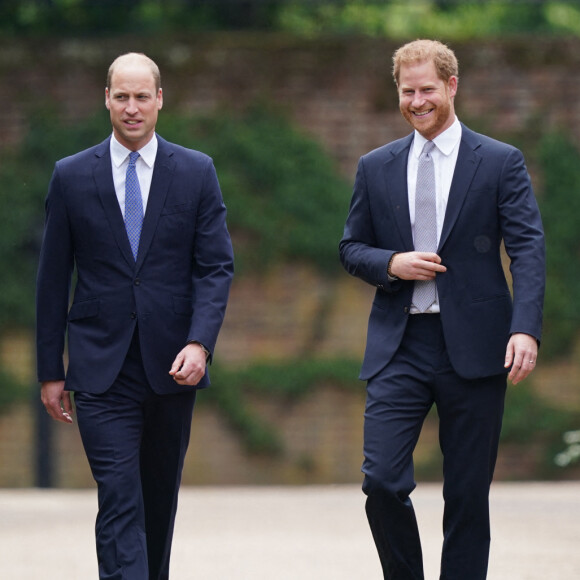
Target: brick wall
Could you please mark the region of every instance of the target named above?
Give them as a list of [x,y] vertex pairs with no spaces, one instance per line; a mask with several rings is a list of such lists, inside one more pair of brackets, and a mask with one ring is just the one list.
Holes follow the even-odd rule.
[[[210,112],[219,107],[237,109],[263,99],[276,101],[288,110],[298,124],[322,142],[337,161],[346,176],[352,177],[357,159],[362,153],[407,133],[409,129],[398,113],[396,94],[390,75],[390,57],[397,45],[389,41],[348,37],[314,41],[274,35],[218,34],[166,39],[126,38],[81,40],[19,41],[0,39],[0,126],[0,147],[16,143],[27,127],[29,110],[52,105],[65,122],[82,118],[103,107],[106,70],[111,60],[120,53],[131,50],[144,51],[159,63],[163,77],[165,107],[190,112]],[[453,44],[460,62],[460,86],[456,104],[460,119],[483,119],[492,134],[519,131],[539,120],[546,126],[569,127],[575,135],[580,135],[580,102],[575,98],[580,80],[580,41],[564,39],[523,39],[504,41]]]
[[[360,154],[409,132],[398,111],[396,93],[389,73],[393,42],[355,38],[335,38],[316,41],[269,35],[219,34],[172,38],[134,38],[19,41],[0,39],[0,150],[16,144],[27,129],[31,110],[51,106],[65,123],[84,118],[103,108],[106,68],[115,55],[131,50],[142,51],[153,57],[161,67],[166,108],[186,112],[208,113],[218,108],[238,109],[261,100],[275,101],[284,107],[302,129],[319,140],[336,161],[342,174],[351,180]],[[345,393],[326,386],[295,405],[285,406],[266,400],[254,401],[255,409],[280,425],[286,445],[286,454],[274,462],[246,456],[222,418],[203,405],[196,412],[191,449],[185,471],[185,483],[230,483],[359,481],[364,386],[360,392]],[[311,336],[310,320],[322,302],[331,301],[328,329],[323,339],[311,345],[315,354],[361,358],[372,290],[346,276],[332,283],[307,268],[285,266],[260,278],[236,280],[216,356],[226,364],[241,365],[250,360],[298,356]],[[474,121],[494,135],[523,131],[538,122],[550,127],[566,126],[576,136],[580,135],[580,102],[576,97],[580,83],[580,41],[523,39],[506,42],[468,43],[454,45],[460,62],[460,86],[456,104],[460,119]],[[0,486],[32,485],[33,422],[28,408],[19,406],[0,418]],[[58,483],[67,486],[89,486],[91,481],[75,427],[55,425]],[[3,337],[3,359],[17,372],[19,356],[27,359],[24,368],[32,371],[29,341],[21,339],[15,355],[13,335]],[[437,445],[433,427],[429,427],[418,450],[419,461],[432,462],[432,451]],[[523,151],[532,150],[534,142],[527,142]]]

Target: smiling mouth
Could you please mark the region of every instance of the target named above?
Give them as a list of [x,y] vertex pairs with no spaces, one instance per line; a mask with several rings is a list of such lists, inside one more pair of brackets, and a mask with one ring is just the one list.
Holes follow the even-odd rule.
[[433,110],[434,109],[429,109],[429,110],[421,112],[412,111],[412,114],[416,117],[422,117],[426,116],[432,112]]

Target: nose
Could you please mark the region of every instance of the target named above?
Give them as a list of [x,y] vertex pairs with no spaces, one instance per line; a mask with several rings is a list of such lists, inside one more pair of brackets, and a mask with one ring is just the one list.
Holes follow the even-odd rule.
[[138,110],[137,102],[136,99],[131,98],[127,100],[126,111],[129,114],[135,114]]
[[414,108],[420,108],[424,103],[425,99],[424,99],[422,94],[420,91],[416,91],[413,95],[412,99],[411,104]]

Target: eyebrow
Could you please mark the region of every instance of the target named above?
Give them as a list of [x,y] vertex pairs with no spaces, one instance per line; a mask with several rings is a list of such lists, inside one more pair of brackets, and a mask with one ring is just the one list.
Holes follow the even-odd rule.
[[135,92],[125,90],[121,89],[114,89],[109,91],[110,95],[113,96],[119,96],[131,94],[134,94],[138,96],[152,96],[155,94],[148,90],[143,90]]
[[414,87],[409,85],[401,85],[399,89],[401,91],[410,91],[421,90],[432,89],[436,88],[436,84],[432,83],[427,83],[429,84],[422,85],[418,87]]

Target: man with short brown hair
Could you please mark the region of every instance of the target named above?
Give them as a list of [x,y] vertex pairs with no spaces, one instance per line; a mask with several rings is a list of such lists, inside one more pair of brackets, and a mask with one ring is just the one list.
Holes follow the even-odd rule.
[[[540,216],[522,154],[517,149],[471,131],[456,118],[454,103],[458,88],[457,58],[447,46],[432,40],[419,40],[403,46],[394,54],[394,74],[401,113],[413,128],[413,134],[372,151],[360,159],[349,213],[339,249],[345,270],[377,288],[369,321],[366,350],[360,378],[367,381],[363,467],[367,514],[386,580],[424,580],[420,538],[410,495],[414,488],[413,454],[425,417],[435,403],[439,417],[439,437],[444,459],[444,537],[440,579],[445,580],[485,580],[487,572],[490,536],[488,495],[497,456],[507,378],[516,385],[535,368],[541,331],[545,275],[544,239]],[[513,299],[503,271],[501,257],[502,240],[511,262]]]

